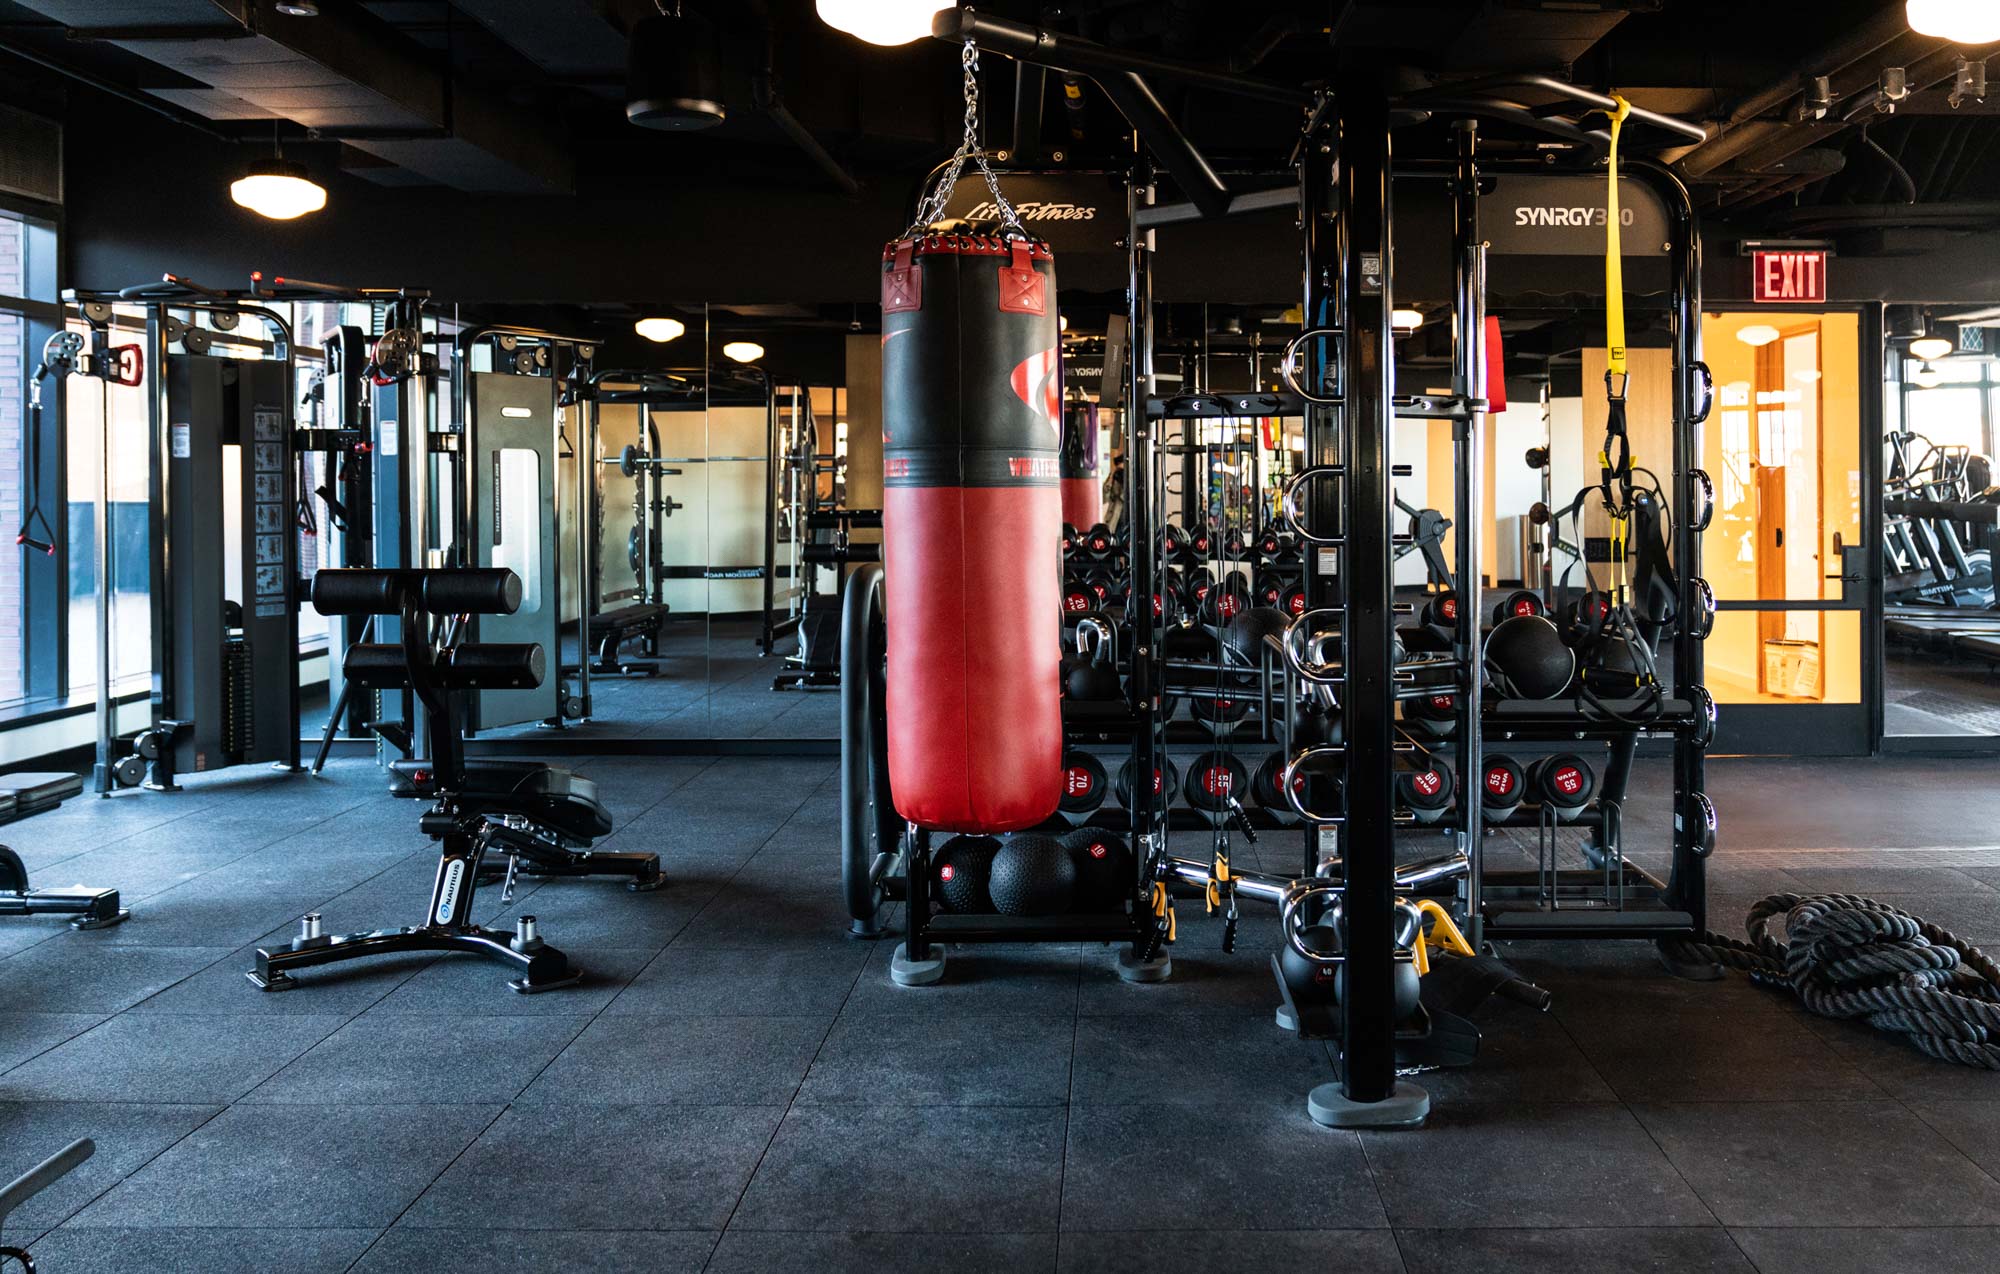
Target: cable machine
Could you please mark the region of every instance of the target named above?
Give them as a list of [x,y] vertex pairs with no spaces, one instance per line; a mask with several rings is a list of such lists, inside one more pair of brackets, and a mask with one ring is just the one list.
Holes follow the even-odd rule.
[[[253,274],[249,290],[214,289],[175,275],[115,292],[65,291],[94,333],[107,330],[118,303],[145,307],[146,339],[129,361],[152,372],[148,395],[149,581],[153,675],[150,727],[124,739],[114,731],[111,695],[112,593],[118,573],[110,515],[109,470],[114,441],[108,410],[103,421],[105,468],[97,509],[98,603],[97,743],[93,785],[100,794],[141,782],[154,790],[178,791],[177,775],[259,761],[294,771],[300,768],[298,656],[300,534],[311,518],[299,481],[299,457],[308,451],[349,452],[361,439],[350,428],[298,430],[294,413],[296,369],[292,326],[272,305],[285,302],[388,301],[418,296],[395,290],[358,290]],[[269,358],[234,358],[215,350],[247,317],[263,323],[271,347]]]

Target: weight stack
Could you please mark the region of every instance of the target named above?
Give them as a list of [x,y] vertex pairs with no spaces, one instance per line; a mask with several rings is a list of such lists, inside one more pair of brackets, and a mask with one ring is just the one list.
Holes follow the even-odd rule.
[[256,741],[254,667],[250,644],[245,639],[233,638],[224,642],[221,653],[223,701],[223,750],[233,763],[253,749]]

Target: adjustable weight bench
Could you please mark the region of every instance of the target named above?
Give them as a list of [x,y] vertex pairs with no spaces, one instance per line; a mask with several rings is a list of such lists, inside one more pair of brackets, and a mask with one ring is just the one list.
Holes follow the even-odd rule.
[[549,766],[531,762],[467,762],[464,755],[462,693],[473,689],[534,689],[545,675],[545,655],[539,643],[462,643],[457,616],[514,613],[521,601],[521,580],[504,567],[435,570],[321,569],[313,579],[313,605],[326,615],[399,614],[400,644],[355,643],[342,663],[347,680],[361,688],[410,688],[423,707],[430,761],[397,768],[410,796],[432,800],[419,825],[440,844],[441,857],[423,924],[334,936],[323,934],[318,913],[305,916],[299,935],[286,946],[260,949],[248,980],[267,992],[290,989],[297,969],[374,956],[419,951],[461,951],[497,959],[520,972],[509,984],[517,992],[533,993],[573,984],[583,975],[567,956],[541,939],[534,916],[522,915],[512,933],[484,928],[471,918],[484,855],[493,850],[509,857],[508,877],[522,859],[567,852],[565,845],[585,846],[611,829],[610,815],[596,798],[594,785]]
[[633,604],[589,616],[586,626],[586,641],[597,653],[590,672],[596,676],[655,676],[659,670],[657,664],[644,660],[627,661],[621,658],[619,651],[627,642],[645,640],[648,656],[658,656],[657,640],[668,612],[667,606],[654,604]]

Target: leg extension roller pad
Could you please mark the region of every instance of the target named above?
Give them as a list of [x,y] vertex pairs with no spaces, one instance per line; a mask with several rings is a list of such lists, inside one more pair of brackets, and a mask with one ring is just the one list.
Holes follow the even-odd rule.
[[913,960],[908,956],[906,944],[898,944],[893,954],[891,964],[891,978],[898,985],[908,987],[931,985],[941,980],[947,959],[942,949],[934,948],[929,956],[921,960]]

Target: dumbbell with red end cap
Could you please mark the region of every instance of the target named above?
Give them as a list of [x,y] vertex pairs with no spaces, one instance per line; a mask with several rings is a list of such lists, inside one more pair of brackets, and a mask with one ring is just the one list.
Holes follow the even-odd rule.
[[1420,621],[1428,626],[1449,627],[1457,624],[1459,601],[1456,591],[1444,590],[1430,595],[1420,613]]
[[[1283,775],[1287,764],[1285,756],[1279,752],[1272,752],[1263,759],[1251,776],[1250,793],[1257,804],[1270,811],[1286,814],[1295,813],[1282,790]],[[1294,778],[1294,789],[1303,793],[1306,781],[1304,774]]]
[[1306,594],[1303,586],[1296,584],[1287,589],[1277,608],[1294,618],[1305,613],[1307,606]]
[[1589,645],[1604,633],[1611,619],[1612,603],[1609,594],[1591,591],[1566,604],[1561,611],[1559,627],[1563,641],[1573,647]]
[[1589,764],[1573,753],[1560,753],[1536,761],[1528,772],[1527,785],[1530,792],[1560,820],[1572,820],[1584,811],[1595,792],[1596,776]]
[[[1161,757],[1157,760],[1154,779],[1154,791],[1157,807],[1164,808],[1168,805],[1180,782],[1179,771],[1170,758]],[[1129,810],[1135,808],[1133,781],[1133,762],[1129,757],[1121,766],[1118,772],[1114,789],[1120,804]]]
[[1065,574],[1063,582],[1062,609],[1066,617],[1072,617],[1099,609],[1096,592],[1080,573],[1070,572]]
[[1105,767],[1095,756],[1077,749],[1068,749],[1063,756],[1064,775],[1063,794],[1059,803],[1060,810],[1066,814],[1087,815],[1102,806],[1108,793],[1109,781]]
[[1295,545],[1294,539],[1287,525],[1281,522],[1272,522],[1266,524],[1258,535],[1255,547],[1258,553],[1267,560],[1276,559]]
[[1231,798],[1241,800],[1248,782],[1248,770],[1234,754],[1218,750],[1209,750],[1197,756],[1187,770],[1183,790],[1187,803],[1195,808],[1211,812],[1226,812],[1230,807]]
[[1527,615],[1541,616],[1547,614],[1547,607],[1539,595],[1529,590],[1516,590],[1495,605],[1493,620],[1496,624],[1514,616]]
[[1085,530],[1081,537],[1081,544],[1086,554],[1096,557],[1103,557],[1112,552],[1116,545],[1116,537],[1107,525],[1100,522]]
[[1062,550],[1065,560],[1074,552],[1081,537],[1079,531],[1071,524],[1064,522],[1062,529]]
[[1240,526],[1231,526],[1224,531],[1222,542],[1224,555],[1231,560],[1241,560],[1248,555],[1252,537]]
[[1170,563],[1176,562],[1186,552],[1186,536],[1178,525],[1166,522],[1161,529],[1161,543],[1162,559]]
[[1457,707],[1455,694],[1437,693],[1401,701],[1405,719],[1407,723],[1435,737],[1444,737],[1455,729]]
[[1416,769],[1401,771],[1396,776],[1396,791],[1398,798],[1420,822],[1432,823],[1441,820],[1451,807],[1455,789],[1455,779],[1451,768],[1435,761]]
[[1485,756],[1481,787],[1481,805],[1484,816],[1496,820],[1503,820],[1514,813],[1526,797],[1528,786],[1526,776],[1521,765],[1507,754],[1494,753]]
[[1192,717],[1217,735],[1229,733],[1250,714],[1254,703],[1254,692],[1246,692],[1241,696],[1217,696],[1211,693],[1194,693],[1189,695],[1189,710]]

